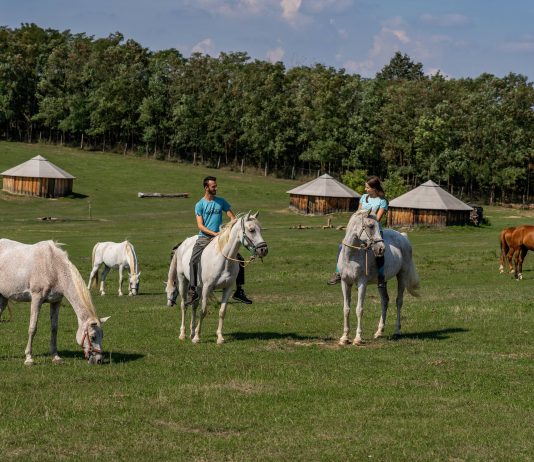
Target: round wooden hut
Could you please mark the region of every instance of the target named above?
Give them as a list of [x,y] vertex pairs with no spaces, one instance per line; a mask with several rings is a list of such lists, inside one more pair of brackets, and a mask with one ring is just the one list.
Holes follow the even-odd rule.
[[39,155],[17,166],[3,172],[3,190],[9,193],[45,197],[60,197],[72,193],[74,176],[58,167],[43,157]]
[[318,215],[322,215],[335,212],[343,212],[354,211],[357,209],[360,196],[359,194],[338,181],[328,174],[325,174],[309,182],[288,191],[287,192],[290,196],[290,201],[289,208],[300,213]]
[[430,180],[403,195],[396,198],[389,203],[388,218],[387,217],[388,226],[427,226],[438,227],[456,225],[464,225],[470,223],[470,215],[473,208],[453,196]]

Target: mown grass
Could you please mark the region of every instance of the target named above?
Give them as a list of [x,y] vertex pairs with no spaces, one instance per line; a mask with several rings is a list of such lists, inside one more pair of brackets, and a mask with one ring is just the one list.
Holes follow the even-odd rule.
[[[295,182],[157,161],[44,146],[0,143],[0,172],[39,153],[76,176],[75,197],[53,200],[0,195],[0,236],[27,242],[52,238],[65,244],[71,258],[87,280],[92,246],[98,241],[131,239],[137,250],[141,268],[141,296],[117,297],[117,272],[110,273],[106,298],[92,293],[99,316],[112,316],[105,326],[106,365],[89,367],[75,342],[76,319],[67,302],[61,311],[58,344],[64,363],[55,367],[48,356],[49,326],[47,306],[43,310],[34,346],[36,365],[30,368],[23,366],[29,311],[28,304],[14,304],[14,321],[0,324],[0,373],[2,377],[0,415],[0,460],[428,460],[532,460],[533,446],[534,274],[530,257],[525,262],[525,280],[519,282],[498,273],[498,231],[505,225],[534,222],[531,212],[487,207],[490,224],[479,228],[421,229],[409,233],[422,286],[419,300],[406,295],[401,339],[392,340],[394,313],[391,309],[384,339],[371,340],[380,314],[376,288],[369,288],[364,319],[364,336],[368,341],[364,347],[339,347],[336,342],[342,331],[342,301],[340,288],[326,286],[343,231],[319,229],[325,218],[298,216],[287,211],[287,192]],[[171,246],[195,232],[192,209],[205,174],[217,174],[220,194],[238,211],[258,210],[271,251],[265,261],[248,266],[246,289],[254,305],[230,304],[225,324],[226,345],[216,346],[217,307],[211,307],[203,329],[202,344],[178,341],[179,310],[166,307],[163,289]],[[190,192],[192,199],[137,199],[137,191]],[[348,214],[334,215],[334,225],[347,223]],[[298,223],[316,227],[302,230],[289,229]],[[57,221],[39,221],[42,216],[56,217]],[[390,283],[390,294],[394,300],[395,283]]]

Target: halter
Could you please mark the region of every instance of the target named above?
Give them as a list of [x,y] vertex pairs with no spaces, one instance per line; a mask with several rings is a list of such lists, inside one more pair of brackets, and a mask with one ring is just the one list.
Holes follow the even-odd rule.
[[221,253],[225,259],[237,262],[243,267],[245,267],[252,262],[257,259],[257,249],[267,247],[267,244],[264,240],[257,245],[255,245],[251,239],[247,236],[245,228],[245,220],[241,218],[241,226],[242,236],[240,242],[251,254],[251,258],[248,260],[239,260],[225,255],[221,249]]
[[[342,241],[342,244],[348,247],[358,250],[366,250],[366,251],[374,245],[380,242],[384,242],[382,237],[378,238],[374,238],[370,235],[364,222],[364,215],[361,216],[362,226],[360,232],[358,233],[357,238],[361,243],[359,246],[355,246]],[[362,235],[365,231],[367,238],[367,242],[362,240]]]
[[[362,214],[362,228],[358,234],[357,238],[360,242],[360,246],[356,246],[346,243],[343,239],[342,243],[344,246],[357,250],[361,250],[365,251],[365,271],[366,277],[368,274],[368,250],[374,245],[379,242],[383,242],[383,238],[373,238],[369,233],[364,223],[364,218]],[[368,242],[364,242],[361,238],[364,231],[367,236]]]
[[[91,341],[90,336],[88,332],[88,327],[84,330],[84,334],[81,341],[82,347],[83,349],[84,347],[84,355],[85,359],[89,359],[91,357],[96,355],[97,354],[102,354],[102,350],[96,347],[94,347],[93,343]],[[86,338],[89,345],[89,346],[88,350],[85,350],[84,346],[84,342]]]

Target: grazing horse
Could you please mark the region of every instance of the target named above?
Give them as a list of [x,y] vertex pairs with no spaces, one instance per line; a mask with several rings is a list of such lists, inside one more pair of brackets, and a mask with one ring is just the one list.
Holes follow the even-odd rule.
[[515,228],[510,238],[510,248],[514,250],[515,256],[515,275],[516,279],[520,280],[523,278],[522,269],[523,262],[529,250],[534,250],[534,226],[528,225],[522,225]]
[[[240,263],[237,257],[240,246],[244,245],[252,254],[251,261],[257,257],[262,258],[268,254],[268,247],[262,236],[260,223],[257,219],[257,213],[253,215],[249,213],[238,217],[225,225],[220,232],[206,247],[202,253],[200,263],[200,280],[198,289],[202,288],[200,297],[201,311],[197,326],[195,325],[197,301],[193,303],[191,322],[191,338],[193,343],[199,343],[202,321],[207,313],[207,304],[210,294],[216,289],[222,288],[223,292],[221,304],[219,311],[219,322],[217,332],[217,344],[225,343],[222,332],[227,303],[236,280]],[[172,256],[166,288],[168,306],[173,306],[179,293],[181,300],[181,315],[180,340],[185,339],[185,317],[186,309],[185,298],[187,294],[187,282],[189,278],[190,261],[193,247],[198,237],[198,235],[188,238],[180,244]]]
[[499,263],[500,264],[499,269],[500,273],[504,273],[504,269],[505,259],[508,259],[509,273],[514,273],[514,268],[512,262],[515,249],[510,246],[511,242],[511,238],[515,227],[507,227],[502,230],[499,237],[500,241],[500,247],[501,251]]
[[[396,302],[397,310],[397,317],[395,329],[395,337],[400,335],[400,319],[404,290],[415,296],[419,287],[419,279],[412,258],[412,247],[407,238],[402,234],[390,229],[384,229],[382,238],[376,217],[365,210],[359,210],[350,218],[338,260],[344,304],[344,325],[343,334],[339,341],[341,345],[349,343],[348,337],[350,328],[349,321],[352,285],[356,283],[358,291],[358,298],[356,310],[357,320],[356,335],[352,344],[358,345],[362,344],[362,329],[361,324],[365,294],[368,283],[376,283],[378,275],[376,256],[384,255],[385,259],[384,270],[386,281],[396,276],[398,285]],[[378,338],[383,334],[389,300],[387,287],[379,288],[381,300],[381,315],[377,330],[373,337]]]
[[31,302],[31,313],[29,327],[29,337],[25,353],[25,364],[31,366],[34,362],[32,356],[32,343],[36,332],[39,313],[43,303],[50,303],[51,335],[50,350],[55,364],[61,361],[57,351],[57,335],[59,308],[64,295],[75,310],[78,321],[78,328],[76,336],[77,343],[83,348],[86,359],[92,364],[102,362],[102,352],[101,348],[103,333],[101,325],[110,317],[98,319],[89,293],[79,272],[69,259],[65,251],[52,241],[44,241],[29,245],[7,239],[0,239],[0,316],[9,300]]
[[118,268],[119,272],[119,286],[118,295],[122,296],[123,269],[126,268],[129,272],[129,290],[128,295],[137,295],[139,289],[140,275],[141,274],[138,270],[138,262],[134,247],[128,240],[120,243],[110,242],[100,242],[95,245],[92,252],[92,268],[87,288],[98,286],[98,271],[101,264],[105,264],[102,272],[100,290],[101,296],[105,295],[105,291],[104,287],[106,278],[111,268]]

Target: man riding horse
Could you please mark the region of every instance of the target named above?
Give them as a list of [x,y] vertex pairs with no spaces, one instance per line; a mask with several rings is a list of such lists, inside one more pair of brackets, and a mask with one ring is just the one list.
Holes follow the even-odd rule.
[[[195,212],[197,224],[199,231],[199,236],[193,248],[190,264],[190,278],[187,304],[192,304],[200,298],[197,290],[200,261],[202,252],[214,237],[218,235],[222,222],[222,214],[224,211],[231,220],[236,218],[235,214],[232,212],[230,204],[222,197],[216,197],[217,191],[217,186],[216,177],[208,176],[203,180],[204,192],[204,196],[195,204]],[[244,266],[240,265],[238,275],[236,281],[236,290],[233,295],[233,299],[248,304],[252,304],[251,300],[247,298],[243,289],[244,281]],[[237,253],[237,259],[243,262],[243,257]]]

